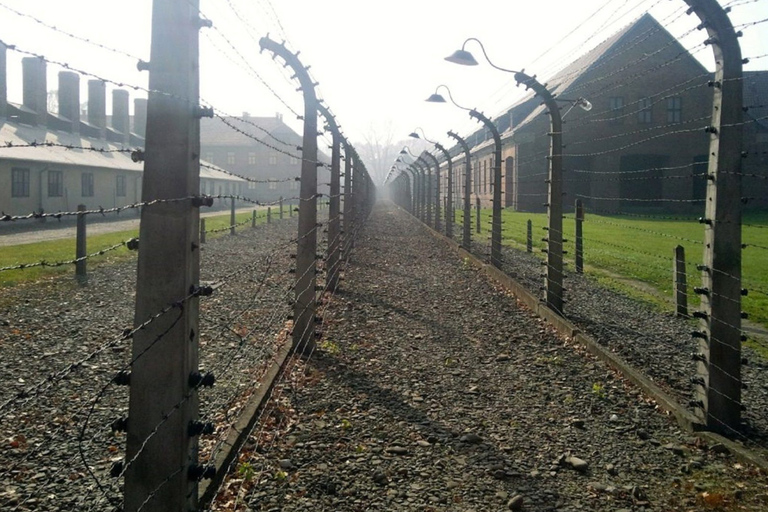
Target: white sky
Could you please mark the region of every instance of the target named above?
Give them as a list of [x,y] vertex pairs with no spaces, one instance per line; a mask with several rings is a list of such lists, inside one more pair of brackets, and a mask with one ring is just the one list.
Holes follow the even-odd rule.
[[[402,139],[418,125],[430,138],[449,143],[444,133],[450,129],[466,136],[479,127],[465,112],[448,105],[433,105],[423,101],[440,83],[449,85],[457,102],[494,116],[521,96],[510,75],[494,70],[483,62],[476,68],[460,67],[442,60],[468,37],[481,38],[495,64],[536,74],[543,80],[648,10],[676,36],[680,36],[699,24],[695,15],[686,16],[684,0],[553,0],[523,1],[477,0],[459,3],[452,0],[322,0],[202,0],[201,11],[214,22],[215,28],[201,30],[201,95],[205,100],[225,113],[270,116],[278,112],[298,131],[301,127],[283,101],[297,112],[302,112],[302,99],[288,73],[266,53],[259,55],[258,38],[269,33],[274,40],[286,40],[290,49],[301,51],[300,57],[320,84],[319,90],[350,140],[357,141],[374,129],[391,132],[395,140]],[[135,60],[75,40],[2,8],[6,5],[79,36],[148,60],[150,44],[151,0],[0,0],[0,40],[113,81],[146,87],[147,75],[136,70]],[[743,28],[742,53],[754,59],[745,69],[768,69],[768,52],[768,22]],[[723,5],[733,4],[732,19],[735,24],[754,22],[768,17],[768,0],[720,0]],[[21,102],[21,54],[8,51],[9,101]],[[705,31],[695,31],[681,42],[689,49],[706,39]],[[56,89],[59,66],[48,65],[48,90]],[[709,69],[713,68],[710,48],[697,53]],[[480,48],[474,43],[467,48],[481,61]],[[281,101],[253,75],[257,74],[281,97]],[[88,79],[84,76],[82,100]],[[132,97],[147,95],[132,91]]]

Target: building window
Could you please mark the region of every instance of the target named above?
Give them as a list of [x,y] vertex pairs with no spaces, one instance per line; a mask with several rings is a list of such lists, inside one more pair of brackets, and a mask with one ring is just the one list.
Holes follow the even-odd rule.
[[235,153],[233,152],[228,152],[227,155],[226,159],[226,163],[229,165],[234,165],[235,163]]
[[62,171],[48,171],[48,197],[63,197],[63,175]]
[[682,97],[672,97],[666,99],[667,109],[667,123],[680,123],[682,120]]
[[12,168],[12,197],[29,197],[30,181],[30,171],[26,168]]
[[297,157],[293,156],[291,156],[290,159],[290,163],[291,165],[295,165],[299,163],[299,159]]
[[277,156],[275,155],[270,155],[269,158],[269,165],[277,165]]
[[623,123],[624,107],[624,97],[610,97],[609,102],[611,117],[611,122],[616,123]]
[[642,124],[648,124],[652,123],[652,103],[651,98],[641,98],[638,102],[639,109],[638,112],[638,122]]
[[256,183],[252,182],[248,182],[248,189],[251,190],[255,190],[256,188]]
[[82,173],[81,178],[81,197],[92,197],[94,194],[94,173]]
[[277,190],[277,182],[273,181],[270,181],[269,184],[269,189],[272,190]]
[[117,175],[116,178],[116,197],[126,197],[126,177],[123,175]]
[[211,152],[207,152],[205,155],[205,161],[212,164],[213,162],[214,164],[214,154]]
[[248,154],[248,164],[251,165],[256,165],[256,153],[251,152],[251,153]]
[[295,180],[294,180],[290,182],[290,188],[291,190],[295,190],[299,189],[299,181]]

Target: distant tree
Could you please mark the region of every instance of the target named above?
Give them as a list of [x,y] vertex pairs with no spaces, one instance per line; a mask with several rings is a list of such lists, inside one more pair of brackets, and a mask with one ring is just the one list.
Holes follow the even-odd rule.
[[392,121],[381,124],[371,124],[368,131],[362,135],[363,141],[354,143],[356,149],[372,178],[377,185],[383,182],[403,147],[407,145],[414,154],[418,154],[430,145],[416,139],[394,138]]

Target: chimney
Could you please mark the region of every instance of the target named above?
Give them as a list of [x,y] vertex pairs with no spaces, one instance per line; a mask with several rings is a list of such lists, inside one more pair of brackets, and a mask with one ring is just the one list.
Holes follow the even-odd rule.
[[7,75],[6,52],[6,45],[0,42],[0,118],[4,118],[7,117]]
[[36,57],[26,57],[22,59],[23,77],[23,106],[35,112],[36,115],[32,118],[33,124],[42,125],[46,125],[47,117],[47,96],[46,73],[46,64],[44,60]]
[[99,138],[104,138],[106,134],[106,83],[100,80],[88,80],[88,123],[99,129]]
[[146,137],[147,108],[147,99],[143,98],[136,98],[134,101],[134,123],[133,132],[142,138]]
[[63,71],[58,74],[59,84],[58,94],[59,110],[59,115],[72,123],[65,128],[72,133],[79,133],[80,129],[80,75],[73,72]]
[[117,89],[112,91],[112,128],[121,134],[121,140],[124,144],[128,144],[130,139],[129,97],[129,92],[126,90]]

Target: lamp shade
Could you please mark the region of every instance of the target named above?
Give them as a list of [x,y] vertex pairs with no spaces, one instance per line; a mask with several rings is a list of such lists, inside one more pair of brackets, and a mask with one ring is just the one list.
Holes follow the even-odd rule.
[[431,95],[424,101],[430,102],[441,103],[446,103],[445,99],[442,95],[435,93]]
[[457,64],[469,66],[474,66],[478,65],[478,63],[471,53],[462,49],[456,51],[444,60]]
[[415,132],[411,132],[409,135],[409,137],[414,138],[420,138],[419,134]]

